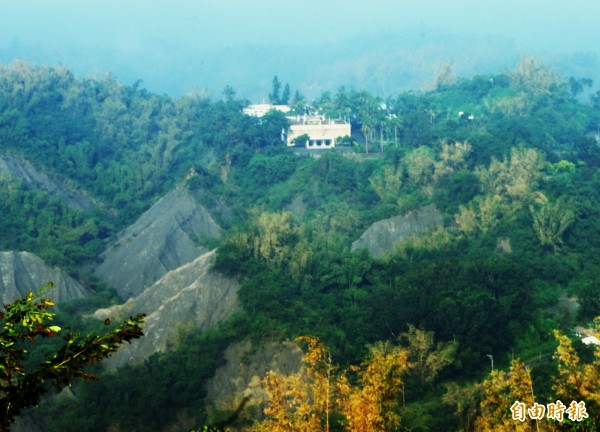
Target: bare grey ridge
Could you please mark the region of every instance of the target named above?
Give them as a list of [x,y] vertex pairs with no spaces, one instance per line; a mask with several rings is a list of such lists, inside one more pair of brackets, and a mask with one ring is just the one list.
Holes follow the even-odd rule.
[[105,280],[108,285],[115,288],[123,299],[140,294],[147,287],[151,285],[167,273],[193,260],[209,250],[200,243],[207,238],[220,238],[221,230],[208,211],[197,203],[185,187],[178,187],[159,200],[134,223],[119,234],[116,239],[105,251],[100,258],[104,260],[96,270],[95,274]]

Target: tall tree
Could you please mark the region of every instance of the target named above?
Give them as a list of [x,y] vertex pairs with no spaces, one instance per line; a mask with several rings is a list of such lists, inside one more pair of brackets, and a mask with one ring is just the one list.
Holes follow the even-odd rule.
[[530,206],[530,210],[533,218],[533,227],[542,245],[551,247],[554,252],[558,251],[563,244],[563,234],[575,220],[575,213],[571,205],[561,198],[552,204],[542,193],[538,193],[536,203]]
[[519,359],[515,359],[511,363],[509,372],[497,371],[492,371],[488,379],[484,381],[483,386],[484,395],[481,403],[482,415],[477,419],[476,430],[484,432],[501,431],[514,431],[533,432],[536,428],[533,421],[528,415],[527,409],[534,406],[535,400],[532,384],[530,369]]
[[523,56],[511,76],[511,86],[516,89],[534,96],[546,95],[551,93],[553,87],[558,81],[556,72],[547,66],[543,65],[534,57]]
[[403,348],[386,343],[378,343],[372,347],[367,359],[357,370],[359,385],[351,385],[346,375],[342,376],[339,386],[339,396],[340,409],[346,419],[346,430],[353,432],[370,432],[394,430],[400,424],[400,416],[398,412],[398,396],[403,391],[403,376],[411,366],[408,360],[408,351]]
[[291,102],[292,107],[294,111],[298,114],[303,114],[305,111],[306,105],[305,98],[301,93],[299,90],[295,90],[294,96]]
[[233,102],[235,99],[236,93],[235,89],[231,86],[230,85],[226,85],[223,91],[223,95],[225,102]]
[[276,74],[273,78],[272,83],[272,91],[269,95],[269,97],[270,103],[275,104],[275,105],[280,104],[281,99],[280,98],[280,92],[281,84]]
[[396,168],[390,165],[385,165],[381,171],[377,172],[369,178],[370,185],[382,201],[386,202],[386,201],[390,202],[396,199],[400,191],[402,184],[402,179],[403,171],[400,167]]
[[263,383],[268,399],[264,412],[269,417],[255,424],[252,430],[256,432],[269,431],[317,431],[344,430],[350,432],[370,432],[395,430],[399,426],[403,407],[400,402],[400,397],[404,392],[404,380],[413,368],[420,383],[431,383],[440,370],[452,362],[457,343],[434,344],[432,332],[426,332],[413,327],[399,338],[407,347],[385,342],[377,342],[369,348],[369,353],[360,366],[350,366],[346,371],[333,364],[328,350],[317,338],[306,336],[295,339],[308,344],[305,356],[306,372],[283,376],[272,372],[268,373]]
[[288,83],[286,83],[286,84],[282,93],[282,94],[281,98],[279,102],[284,105],[288,104],[290,96],[290,87]]
[[331,362],[331,355],[325,346],[317,339],[313,337],[303,336],[295,341],[308,343],[305,355],[306,374],[299,373],[288,375],[277,374],[272,371],[268,372],[263,382],[264,387],[268,397],[268,406],[263,410],[268,418],[254,425],[251,430],[255,432],[303,432],[307,431],[322,432],[328,432],[330,428],[329,416],[333,409],[334,394],[335,390],[334,367]]
[[438,342],[437,345],[434,341],[434,333],[430,331],[421,330],[409,324],[409,330],[400,337],[408,349],[408,360],[412,363],[411,376],[415,377],[421,385],[428,384],[432,384],[442,369],[452,363],[458,346],[456,341],[446,343]]

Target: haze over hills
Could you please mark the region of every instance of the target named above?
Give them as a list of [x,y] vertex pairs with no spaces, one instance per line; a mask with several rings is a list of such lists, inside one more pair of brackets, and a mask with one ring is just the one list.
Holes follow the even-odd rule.
[[[451,65],[455,78],[470,78],[477,75],[513,69],[523,54],[536,54],[536,50],[520,47],[508,37],[464,35],[432,29],[414,27],[400,31],[390,31],[364,36],[358,36],[330,43],[326,42],[302,46],[279,44],[237,44],[218,49],[162,40],[148,39],[139,41],[133,48],[122,51],[105,47],[94,49],[76,44],[58,47],[47,47],[13,41],[5,47],[0,46],[0,62],[8,63],[17,58],[27,59],[39,64],[62,64],[82,75],[100,76],[110,73],[125,84],[132,84],[140,79],[150,91],[177,96],[196,91],[219,100],[226,85],[232,86],[240,97],[256,102],[266,99],[274,74],[309,99],[317,98],[323,91],[330,91],[341,86],[365,90],[382,96],[395,95],[408,90],[428,90],[434,87],[437,74],[443,66]],[[600,56],[590,50],[556,54],[545,52],[537,53],[541,61],[552,66],[565,77],[590,78],[600,84]]]
[[310,99],[340,86],[364,89],[382,96],[395,95],[401,91],[431,89],[440,66],[452,63],[456,77],[470,78],[474,75],[513,69],[521,55],[535,55],[567,77],[591,78],[600,83],[597,26],[593,19],[600,12],[597,2],[585,0],[572,1],[568,8],[557,8],[540,1],[462,1],[460,5],[432,0],[394,3],[384,0],[372,0],[367,7],[358,2],[349,3],[339,0],[294,2],[264,1],[252,3],[230,0],[214,3],[176,0],[167,9],[159,3],[151,5],[135,0],[125,3],[112,0],[80,4],[72,0],[56,0],[51,8],[38,0],[8,1],[0,21],[4,33],[0,37],[0,62],[7,64],[19,57],[37,64],[64,65],[80,76],[112,74],[122,83],[129,84],[141,80],[149,91],[179,96],[194,91],[207,92],[218,100],[225,86],[231,85],[241,97],[259,103],[268,93],[274,74]]

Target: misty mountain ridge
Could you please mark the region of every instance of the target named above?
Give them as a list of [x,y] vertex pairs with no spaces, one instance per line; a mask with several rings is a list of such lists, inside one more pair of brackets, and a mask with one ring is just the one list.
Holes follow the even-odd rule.
[[276,75],[310,99],[316,98],[321,92],[344,86],[368,91],[382,96],[393,95],[409,90],[429,90],[435,86],[435,76],[443,65],[451,65],[456,78],[465,78],[512,69],[523,54],[534,54],[566,76],[589,78],[600,83],[599,67],[600,59],[598,53],[559,53],[535,52],[503,36],[462,35],[423,27],[415,27],[410,29],[381,32],[304,46],[300,41],[281,41],[270,44],[232,44],[215,48],[183,42],[160,40],[156,38],[141,40],[129,45],[106,47],[89,47],[75,44],[58,48],[21,43],[17,38],[0,49],[0,61],[7,63],[18,57],[38,63],[54,63],[57,59],[81,75],[104,75],[109,71],[122,82],[131,83],[141,80],[150,91],[178,96],[198,90],[219,99],[226,85],[232,86],[240,96],[259,103],[269,93],[272,76]]

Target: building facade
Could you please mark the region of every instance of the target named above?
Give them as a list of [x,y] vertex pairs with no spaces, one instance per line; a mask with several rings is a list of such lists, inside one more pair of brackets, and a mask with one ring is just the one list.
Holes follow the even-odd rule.
[[351,135],[351,127],[349,123],[327,119],[322,116],[299,116],[295,118],[290,118],[291,125],[287,135],[287,146],[297,146],[296,138],[307,134],[308,138],[304,146],[309,149],[326,149],[335,147],[337,143],[338,138]]

